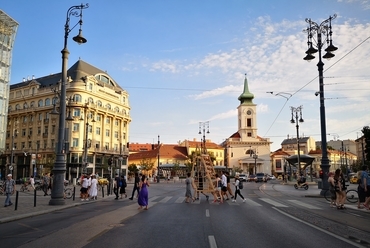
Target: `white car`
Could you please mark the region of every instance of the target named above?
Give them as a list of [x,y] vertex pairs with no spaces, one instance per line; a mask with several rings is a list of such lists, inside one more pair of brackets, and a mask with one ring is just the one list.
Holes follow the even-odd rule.
[[276,177],[273,175],[268,175],[268,180],[276,180]]
[[247,182],[247,175],[245,174],[239,174],[239,178],[240,180],[245,182],[246,180]]

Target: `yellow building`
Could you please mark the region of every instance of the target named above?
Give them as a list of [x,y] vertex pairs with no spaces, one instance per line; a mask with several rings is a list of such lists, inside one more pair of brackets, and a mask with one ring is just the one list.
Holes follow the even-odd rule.
[[[129,128],[131,120],[129,111],[128,92],[123,89],[105,72],[79,59],[68,71],[68,82],[66,86],[67,105],[66,134],[64,151],[66,155],[67,165],[66,178],[71,179],[79,176],[83,166],[87,166],[87,172],[102,175],[111,175],[116,172],[127,173],[128,148],[127,147]],[[61,72],[43,77],[26,79],[19,83],[10,86],[8,117],[5,151],[1,158],[1,174],[5,175],[9,171],[9,167],[12,163],[14,169],[13,173],[15,178],[27,177],[31,175],[39,176],[52,168],[55,161],[56,148],[58,140],[59,100],[59,90],[61,79]],[[113,157],[113,164],[109,167],[107,161]]]

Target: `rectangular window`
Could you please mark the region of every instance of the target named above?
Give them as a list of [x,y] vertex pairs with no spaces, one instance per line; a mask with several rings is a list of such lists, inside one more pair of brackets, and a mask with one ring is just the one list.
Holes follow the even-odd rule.
[[105,145],[105,149],[108,150],[109,150],[109,142],[106,142]]
[[253,119],[249,118],[247,120],[247,127],[252,127],[252,120]]
[[78,154],[76,153],[72,153],[71,158],[72,161],[70,162],[74,163],[78,163],[79,162],[78,159]]
[[118,151],[118,144],[114,144],[114,150],[117,151]]
[[48,148],[47,147],[47,140],[44,140],[44,149]]
[[48,134],[48,126],[45,126],[44,129],[44,134]]
[[40,135],[41,133],[41,127],[38,127],[37,134]]
[[252,133],[250,132],[248,132],[247,135],[248,137],[252,137]]
[[115,131],[114,134],[114,138],[117,138],[118,140],[118,131]]
[[79,123],[73,123],[73,130],[74,132],[78,132],[79,130]]
[[96,127],[96,134],[99,135],[100,135],[100,129],[101,131],[100,127]]
[[26,117],[28,116],[23,116],[23,123],[26,123],[28,118]]
[[101,118],[103,117],[99,114],[97,114],[96,119],[96,121],[101,122]]
[[108,138],[110,135],[110,130],[108,129],[106,129],[105,134]]
[[54,134],[55,132],[55,130],[56,126],[54,125],[52,125],[51,133]]
[[89,125],[88,128],[88,132],[91,133],[92,133],[92,125]]
[[78,147],[79,140],[77,139],[79,138],[73,138],[72,143],[72,147]]
[[28,148],[31,149],[32,149],[32,141],[29,141],[28,144]]
[[22,129],[22,136],[26,136],[26,129]]
[[78,108],[74,108],[73,111],[73,116],[75,116],[80,117],[81,113],[81,110]]
[[53,148],[54,150],[55,146],[55,140],[53,139],[51,139],[51,148]]
[[40,113],[38,115],[38,119],[40,122],[43,118],[43,115],[44,114]]
[[29,128],[29,136],[32,137],[33,132],[32,128]]
[[110,117],[106,117],[106,124],[110,124]]
[[115,122],[115,126],[118,126],[119,124],[119,120],[116,119]]
[[23,149],[27,148],[25,146],[25,142],[22,142],[21,144],[21,148]]

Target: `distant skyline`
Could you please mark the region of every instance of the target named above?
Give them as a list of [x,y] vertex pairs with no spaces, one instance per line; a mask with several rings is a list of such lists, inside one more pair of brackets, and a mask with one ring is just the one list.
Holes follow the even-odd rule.
[[[304,122],[299,125],[300,136],[311,136],[317,141],[321,140],[319,97],[314,95],[319,89],[317,64],[318,58],[309,63],[303,60],[307,46],[307,36],[302,30],[307,28],[306,17],[320,23],[334,14],[338,15],[333,22],[333,44],[338,47],[334,58],[324,61],[324,73],[327,140],[342,139],[355,139],[361,136],[362,127],[370,124],[370,115],[368,110],[370,106],[370,0],[320,0],[306,1],[278,0],[273,2],[264,0],[194,1],[143,0],[139,2],[114,0],[110,1],[95,0],[89,2],[90,7],[83,12],[82,32],[88,43],[81,45],[74,44],[72,37],[78,34],[78,26],[69,33],[68,48],[70,52],[68,68],[80,58],[86,62],[106,72],[124,89],[128,91],[132,120],[130,124],[129,139],[131,143],[157,143],[159,134],[161,143],[173,144],[185,140],[202,139],[199,133],[199,122],[209,121],[210,125],[206,139],[219,144],[237,131],[237,118],[238,96],[242,93],[245,73],[249,83],[249,90],[255,97],[253,101],[257,106],[258,136],[272,140],[271,151],[279,149],[282,141],[287,137],[296,138],[296,126],[290,123],[291,115],[290,106],[297,107],[302,105]],[[11,74],[11,84],[20,83],[23,78],[40,77],[61,71],[61,50],[63,46],[64,26],[68,8],[82,3],[69,0],[52,2],[44,0],[30,1],[13,0],[1,3],[0,8],[19,23],[13,51]],[[74,26],[79,19],[71,16],[70,27]]]

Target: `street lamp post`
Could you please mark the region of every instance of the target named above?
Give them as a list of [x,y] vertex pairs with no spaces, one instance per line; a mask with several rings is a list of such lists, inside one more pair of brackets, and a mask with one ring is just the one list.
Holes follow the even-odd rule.
[[[289,107],[291,108],[291,112],[292,118],[290,122],[293,124],[296,123],[297,144],[297,160],[299,175],[301,175],[300,157],[300,152],[299,135],[299,121],[300,123],[304,122],[303,118],[302,117],[302,106],[298,106],[300,107]],[[299,120],[298,117],[298,112],[299,114]],[[294,119],[295,116],[295,121]]]
[[[56,156],[56,160],[53,169],[54,178],[51,196],[51,200],[49,201],[49,205],[65,205],[64,194],[64,187],[63,187],[65,175],[66,168],[65,147],[65,133],[66,111],[66,90],[67,74],[68,58],[69,52],[67,48],[67,44],[68,36],[71,30],[79,24],[80,26],[79,30],[79,34],[72,39],[80,44],[88,42],[82,35],[82,10],[87,8],[90,6],[87,4],[82,4],[77,6],[73,6],[68,9],[66,17],[66,22],[64,28],[65,32],[64,37],[64,47],[62,51],[62,79],[60,91],[59,109],[60,113],[59,120],[58,139]],[[77,24],[70,28],[70,17],[72,16],[79,17],[80,19]]]
[[157,168],[157,183],[161,182],[160,181],[160,137],[158,134],[158,152],[157,157],[158,161]]
[[203,154],[207,154],[206,145],[206,141],[205,137],[206,131],[206,126],[207,128],[207,134],[211,133],[209,131],[209,121],[205,121],[207,122],[199,122],[199,130],[198,134],[202,134],[203,133],[202,143],[202,147],[201,152]]
[[253,157],[255,161],[254,168],[255,166],[255,173],[254,173],[256,176],[257,172],[257,163],[258,155],[254,153],[253,156]]
[[11,151],[10,166],[9,165],[10,174],[12,174],[13,176],[14,179],[13,170],[14,168],[13,162],[14,164],[14,142],[15,130],[13,130],[12,135]]
[[[324,86],[323,77],[323,71],[324,63],[322,62],[322,58],[329,59],[335,56],[332,52],[339,49],[332,44],[332,30],[331,21],[336,18],[337,14],[334,14],[320,24],[318,24],[307,18],[305,20],[309,25],[307,29],[303,30],[308,34],[308,49],[306,52],[307,56],[303,59],[309,61],[315,58],[313,55],[318,51],[319,53],[319,61],[317,65],[319,73],[319,83],[320,105],[320,112],[321,134],[321,149],[322,151],[321,168],[323,172],[322,185],[322,189],[320,194],[323,195],[329,188],[328,178],[328,174],[330,166],[327,151],[326,123],[325,110]],[[326,54],[322,56],[321,51],[325,43],[325,40],[327,44]],[[317,39],[315,40],[314,37],[315,33],[317,35]],[[324,42],[322,39],[322,35],[324,35]],[[317,48],[317,49],[313,47],[314,44]],[[312,43],[315,41],[316,44]]]

